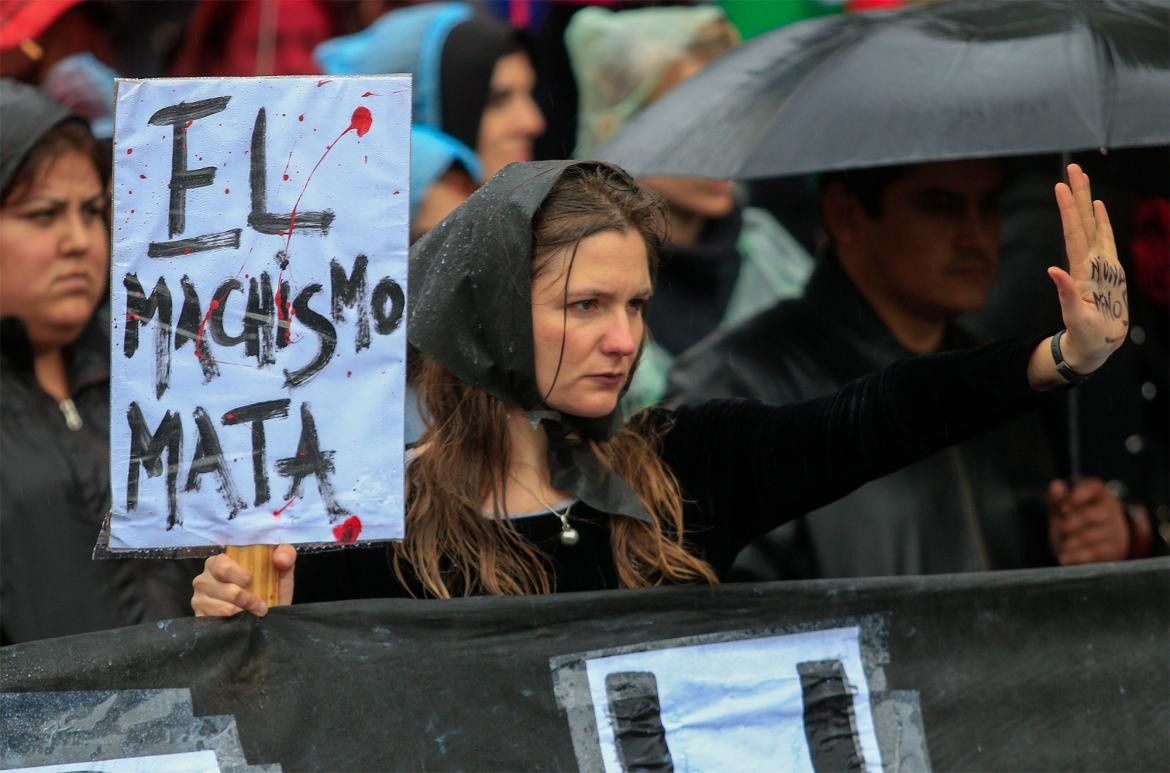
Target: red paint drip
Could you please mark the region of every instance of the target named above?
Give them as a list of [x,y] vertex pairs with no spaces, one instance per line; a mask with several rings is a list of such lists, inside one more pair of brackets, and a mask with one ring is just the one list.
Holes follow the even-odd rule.
[[318,88],[326,84],[331,82],[330,78],[324,80],[320,80],[316,83]]
[[194,345],[194,349],[197,359],[202,359],[203,356],[200,350],[200,346],[206,325],[213,311],[218,308],[219,304],[218,300],[212,299],[209,305],[208,311],[204,316],[198,328]]
[[127,148],[126,152],[128,156],[129,155],[133,153],[133,148]]
[[365,97],[376,96],[380,96],[381,95],[375,92],[367,91],[368,92],[364,92],[361,96],[364,98]]
[[273,515],[276,517],[280,517],[286,508],[288,508],[298,497],[294,496],[284,503],[281,507],[277,509],[272,511]]
[[282,175],[284,181],[288,181],[289,179],[289,175],[286,173]]
[[360,520],[357,516],[350,516],[341,524],[333,528],[333,533],[336,541],[342,544],[353,544],[357,541],[362,529],[362,524]]
[[314,166],[307,178],[291,210],[290,217],[290,224],[286,238],[285,253],[285,261],[291,257],[289,248],[295,227],[296,214],[301,200],[313,176],[327,155],[344,136],[351,130],[356,132],[359,137],[363,136],[369,131],[373,121],[370,111],[365,106],[359,106],[352,112],[350,125],[335,138],[335,140],[327,145],[325,150]]

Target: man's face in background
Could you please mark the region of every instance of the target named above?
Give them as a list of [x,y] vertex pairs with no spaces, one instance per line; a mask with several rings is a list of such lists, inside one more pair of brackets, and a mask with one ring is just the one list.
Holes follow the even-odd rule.
[[869,266],[865,281],[876,291],[918,317],[947,319],[984,306],[992,289],[1000,248],[999,194],[1005,177],[1001,163],[994,160],[968,160],[917,165],[883,189],[879,213],[869,213],[857,202],[848,243],[839,247],[851,250]]

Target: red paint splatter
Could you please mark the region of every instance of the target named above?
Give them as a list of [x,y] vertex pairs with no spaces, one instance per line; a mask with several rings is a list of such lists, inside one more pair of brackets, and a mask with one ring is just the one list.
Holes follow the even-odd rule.
[[129,155],[133,153],[133,148],[127,148],[126,152],[128,156]]
[[370,111],[364,106],[359,106],[354,111],[351,117],[351,121],[350,128],[354,129],[359,137],[364,136],[370,129],[373,120]]
[[288,181],[289,179],[289,175],[286,173],[282,175],[284,181]]
[[300,114],[298,117],[298,121],[303,122],[304,120],[304,114]]
[[224,191],[225,194],[229,194],[230,192],[230,188],[225,188]]
[[330,78],[324,80],[320,80],[316,83],[318,88],[326,84],[331,82]]
[[131,209],[130,212],[132,214],[136,213],[135,212],[135,209]]
[[225,418],[231,420],[235,420],[235,417],[236,418],[234,414],[230,412],[226,413],[225,414]]
[[367,91],[368,92],[364,92],[361,96],[364,98],[365,97],[376,96],[380,96],[381,95],[375,92]]
[[362,524],[360,520],[357,516],[350,516],[341,524],[333,528],[333,533],[336,541],[342,544],[353,544],[357,541],[362,529]]
[[358,106],[352,113],[349,126],[339,134],[335,140],[327,145],[325,150],[312,169],[305,182],[291,210],[290,217],[290,223],[286,239],[284,260],[289,260],[290,252],[289,248],[295,228],[296,213],[300,202],[313,176],[328,154],[345,135],[351,131],[355,131],[359,137],[363,136],[369,131],[373,121],[370,111],[365,106]]
[[396,196],[400,194],[400,192],[399,190],[395,190],[392,195],[394,195]]
[[189,255],[190,253],[190,248],[188,247],[184,247],[182,251],[184,255]]
[[280,517],[286,508],[288,508],[298,497],[294,496],[284,503],[281,507],[271,512],[276,517]]
[[147,179],[145,175],[144,174],[140,174],[139,177],[139,179],[143,179],[143,180]]
[[194,344],[194,349],[197,359],[202,359],[201,344],[205,328],[208,321],[214,310],[218,308],[219,304],[218,299],[212,299],[207,312],[204,316],[198,328],[196,338]]
[[192,126],[193,122],[193,119],[188,119],[185,124],[184,128],[188,129]]
[[127,321],[136,321],[139,319],[138,315],[131,312],[127,312],[126,317]]
[[346,374],[347,378],[350,377],[352,377],[352,372],[351,370],[347,370]]

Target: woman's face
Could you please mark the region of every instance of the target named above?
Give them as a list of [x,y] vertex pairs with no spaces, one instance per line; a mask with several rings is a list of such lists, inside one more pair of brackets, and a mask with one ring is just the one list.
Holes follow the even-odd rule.
[[532,97],[535,80],[535,74],[524,52],[516,52],[502,57],[495,62],[490,82],[488,99],[482,115],[475,149],[483,168],[484,179],[488,180],[509,163],[533,160],[533,141],[545,131],[545,122],[542,114]]
[[612,413],[635,364],[645,327],[644,308],[652,293],[646,246],[641,234],[629,227],[626,232],[604,231],[580,241],[570,272],[568,264],[573,249],[565,248],[551,258],[548,268],[532,282],[532,310],[537,385],[548,407],[576,416],[595,419]]
[[105,287],[109,263],[108,235],[103,215],[107,200],[94,162],[79,152],[73,151],[45,160],[28,186],[10,192],[0,209],[0,316],[15,316],[23,319],[34,348],[54,348],[72,343],[84,328],[98,304]]

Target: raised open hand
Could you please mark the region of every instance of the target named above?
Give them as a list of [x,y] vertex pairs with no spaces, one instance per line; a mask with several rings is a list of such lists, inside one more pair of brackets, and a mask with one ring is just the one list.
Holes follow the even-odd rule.
[[1088,374],[1100,367],[1121,344],[1128,332],[1129,314],[1126,278],[1118,259],[1114,238],[1108,215],[1103,202],[1092,200],[1088,176],[1074,163],[1068,166],[1069,184],[1058,183],[1054,189],[1060,211],[1070,271],[1051,266],[1047,271],[1057,287],[1066,333],[1060,342],[1065,362],[1077,373]]

